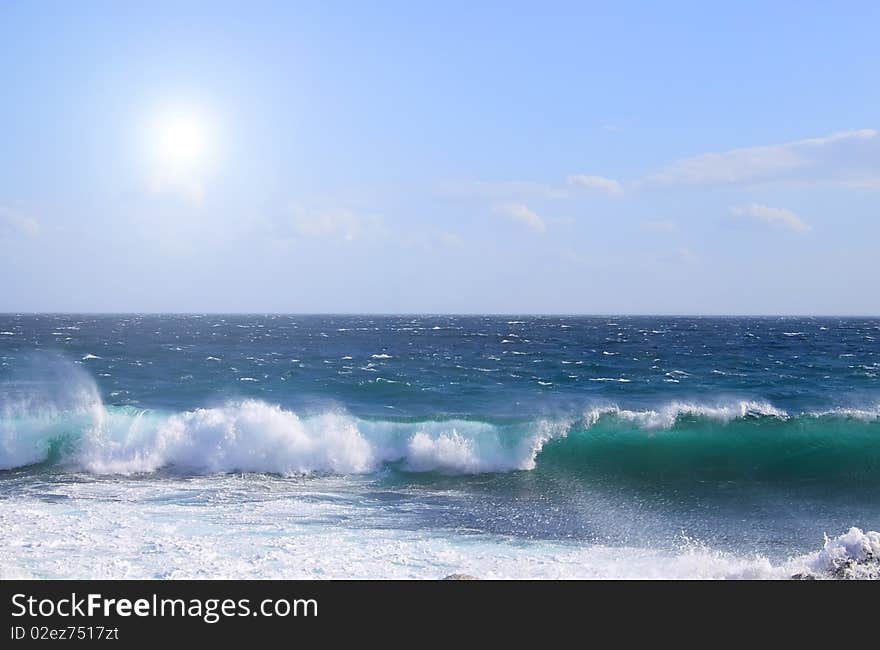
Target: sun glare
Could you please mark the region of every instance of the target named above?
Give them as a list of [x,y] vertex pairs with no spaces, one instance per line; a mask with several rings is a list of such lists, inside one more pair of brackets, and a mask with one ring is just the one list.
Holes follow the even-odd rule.
[[183,171],[193,171],[202,166],[208,161],[211,147],[211,136],[208,124],[204,118],[193,114],[179,113],[162,116],[156,123],[151,138],[154,155],[163,166]]

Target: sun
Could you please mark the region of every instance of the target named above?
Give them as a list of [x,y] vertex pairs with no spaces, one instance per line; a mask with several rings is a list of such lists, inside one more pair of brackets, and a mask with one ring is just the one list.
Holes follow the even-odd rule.
[[163,168],[169,171],[194,172],[202,168],[209,162],[213,143],[209,119],[194,112],[178,111],[162,115],[156,119],[150,134],[151,150],[156,161]]
[[140,141],[145,187],[151,194],[171,194],[179,196],[200,205],[205,197],[206,190],[220,167],[222,155],[220,122],[217,118],[217,113],[204,104],[179,102],[165,105],[144,114],[136,129]]

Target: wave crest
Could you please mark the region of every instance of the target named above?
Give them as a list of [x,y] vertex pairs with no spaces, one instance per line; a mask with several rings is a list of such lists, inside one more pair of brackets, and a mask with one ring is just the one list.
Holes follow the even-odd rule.
[[[315,473],[362,474],[377,471],[386,463],[401,463],[405,470],[417,472],[476,473],[533,469],[543,443],[566,430],[548,423],[531,423],[518,432],[505,431],[489,423],[459,420],[404,423],[361,420],[344,413],[328,413],[307,417],[259,400],[246,400],[212,408],[205,408],[166,416],[145,410],[96,408],[81,416],[74,412],[48,414],[37,421],[18,418],[5,421],[5,434],[0,447],[0,468],[5,469],[48,461],[99,474],[127,474],[152,472],[168,466],[195,473],[260,472],[288,475]],[[78,430],[78,435],[68,436],[62,431]],[[61,450],[60,457],[53,458],[52,449]]]
[[789,413],[766,402],[742,400],[729,404],[709,405],[675,401],[657,409],[635,410],[622,409],[615,405],[594,407],[585,413],[584,420],[587,426],[594,426],[604,417],[610,416],[634,423],[644,429],[670,429],[684,417],[700,418],[722,422],[730,422],[734,420],[752,417],[766,417],[786,420],[790,418]]
[[313,473],[368,474],[392,465],[404,471],[470,474],[539,469],[546,472],[647,477],[730,479],[843,478],[857,476],[869,481],[877,480],[880,458],[876,410],[840,410],[792,415],[763,401],[743,401],[712,405],[676,401],[655,409],[629,410],[613,405],[592,408],[579,419],[542,419],[503,424],[461,419],[411,422],[361,419],[341,411],[303,416],[283,407],[252,399],[172,414],[103,405],[88,385],[75,386],[70,396],[44,401],[5,401],[0,412],[0,470],[47,462],[61,467],[101,474],[134,474],[173,468],[190,473],[256,472],[292,475]]
[[371,471],[376,467],[376,452],[351,419],[341,415],[325,414],[311,420],[303,420],[294,413],[256,400],[249,400],[238,403],[231,403],[218,408],[206,408],[158,419],[144,412],[119,423],[112,415],[87,435],[75,461],[89,471],[100,473],[122,473],[149,472],[168,466],[204,473],[235,471],[276,473],[288,475],[311,472],[360,473]]

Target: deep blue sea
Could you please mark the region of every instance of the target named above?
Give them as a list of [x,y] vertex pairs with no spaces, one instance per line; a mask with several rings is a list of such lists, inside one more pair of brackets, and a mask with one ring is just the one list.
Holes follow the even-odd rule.
[[489,578],[785,578],[793,575],[877,577],[871,558],[880,554],[880,469],[880,318],[585,317],[544,316],[42,315],[0,315],[0,577],[141,578],[435,578],[458,572]]

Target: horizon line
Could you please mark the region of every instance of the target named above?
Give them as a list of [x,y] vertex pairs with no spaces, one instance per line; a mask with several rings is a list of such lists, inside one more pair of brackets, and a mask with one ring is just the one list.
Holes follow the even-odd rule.
[[662,317],[669,318],[880,318],[880,314],[813,313],[694,313],[676,312],[656,313],[634,312],[456,312],[392,312],[305,312],[263,311],[92,311],[0,311],[0,316],[56,316],[60,315],[77,316],[274,316],[321,317],[341,316],[397,317],[430,316],[455,317],[563,317],[586,318],[617,318],[621,317],[638,318]]

